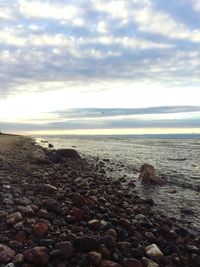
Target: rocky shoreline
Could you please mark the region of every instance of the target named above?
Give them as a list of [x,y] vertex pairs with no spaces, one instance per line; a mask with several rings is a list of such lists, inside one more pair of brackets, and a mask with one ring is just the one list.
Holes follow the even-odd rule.
[[63,267],[83,266],[118,267],[158,267],[183,266],[200,267],[200,236],[191,232],[180,222],[173,218],[169,218],[163,215],[156,214],[152,209],[155,202],[151,199],[144,199],[139,196],[133,182],[127,182],[123,179],[116,180],[107,177],[104,168],[104,161],[84,159],[76,157],[60,159],[53,157],[54,163],[48,158],[52,159],[52,153],[35,145],[30,139],[20,139],[14,149],[3,152],[8,156],[0,158],[0,197],[1,201],[0,214],[0,260],[1,266],[13,267],[17,266],[32,267],[36,266]]

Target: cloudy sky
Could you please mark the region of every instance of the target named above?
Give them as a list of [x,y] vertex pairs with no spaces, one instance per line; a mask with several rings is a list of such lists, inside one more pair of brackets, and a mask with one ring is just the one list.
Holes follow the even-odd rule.
[[40,134],[41,133],[113,133],[174,133],[178,132],[189,133],[200,133],[200,0],[66,0],[0,0],[0,131]]

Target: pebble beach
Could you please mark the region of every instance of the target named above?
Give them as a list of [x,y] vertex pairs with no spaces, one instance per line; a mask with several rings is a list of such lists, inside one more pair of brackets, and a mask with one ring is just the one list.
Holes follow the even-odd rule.
[[155,203],[153,199],[139,196],[135,183],[124,179],[113,179],[107,176],[105,170],[105,161],[97,159],[80,158],[77,152],[67,155],[62,155],[54,150],[50,151],[37,145],[33,140],[25,137],[0,134],[0,260],[1,266],[12,267],[18,266],[29,267],[39,266],[58,267],[94,266],[107,267],[176,267],[200,267],[200,239],[199,234],[192,231],[181,221],[167,216],[153,210]]

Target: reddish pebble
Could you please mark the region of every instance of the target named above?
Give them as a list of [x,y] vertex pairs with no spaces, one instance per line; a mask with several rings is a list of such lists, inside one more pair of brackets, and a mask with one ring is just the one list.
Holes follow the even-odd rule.
[[76,218],[76,220],[80,221],[84,219],[84,212],[80,209],[75,207],[74,206],[70,212],[70,215]]
[[48,225],[47,225],[43,223],[38,223],[34,226],[33,231],[33,235],[37,238],[44,238],[48,233]]

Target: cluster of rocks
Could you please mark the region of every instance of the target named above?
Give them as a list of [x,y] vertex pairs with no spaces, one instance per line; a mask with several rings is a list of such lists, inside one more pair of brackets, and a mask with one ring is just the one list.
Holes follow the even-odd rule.
[[151,267],[190,266],[196,267],[200,266],[200,237],[191,232],[175,219],[153,213],[152,207],[155,202],[151,199],[144,199],[138,196],[133,182],[127,182],[127,186],[124,186],[124,178],[117,180],[108,178],[103,170],[102,161],[98,160],[92,162],[79,157],[66,158],[63,151],[56,151],[53,155],[60,155],[63,160],[57,164],[40,164],[41,162],[24,161],[2,164],[0,168],[0,260],[1,266],[12,267],[18,266],[29,267],[39,266],[58,267],[88,266],[113,267]]

